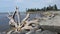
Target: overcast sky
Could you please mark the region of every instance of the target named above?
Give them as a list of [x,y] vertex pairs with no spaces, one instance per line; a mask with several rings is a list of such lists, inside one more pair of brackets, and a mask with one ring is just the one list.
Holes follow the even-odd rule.
[[56,4],[59,9],[60,7],[60,0],[0,0],[0,12],[6,12],[10,11],[11,12],[15,10],[16,4],[19,8],[19,11],[24,12],[25,12],[26,8],[44,8],[42,7],[52,5]]

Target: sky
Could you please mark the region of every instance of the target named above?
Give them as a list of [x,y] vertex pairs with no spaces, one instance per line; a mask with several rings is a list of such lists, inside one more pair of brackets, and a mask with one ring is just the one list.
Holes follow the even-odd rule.
[[6,12],[10,11],[11,12],[15,11],[16,6],[20,7],[19,8],[20,13],[21,12],[25,12],[27,7],[27,9],[30,8],[43,8],[44,6],[48,7],[46,6],[52,5],[52,7],[55,3],[60,10],[60,0],[0,0],[0,12]]

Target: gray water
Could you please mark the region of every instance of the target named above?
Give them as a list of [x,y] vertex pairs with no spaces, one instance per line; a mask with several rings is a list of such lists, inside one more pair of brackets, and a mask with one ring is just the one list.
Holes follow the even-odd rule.
[[[9,20],[7,16],[8,16],[8,13],[0,13],[0,31],[7,31],[5,30],[9,29],[10,25],[9,27]],[[21,13],[20,18],[20,20],[22,20],[26,17],[26,13]],[[29,20],[30,20],[36,16],[35,14],[32,15],[31,13]]]

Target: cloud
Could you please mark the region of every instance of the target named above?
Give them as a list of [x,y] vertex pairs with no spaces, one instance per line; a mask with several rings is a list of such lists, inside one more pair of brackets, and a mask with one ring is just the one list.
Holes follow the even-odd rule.
[[20,3],[24,0],[16,0],[17,3]]
[[55,0],[47,0],[44,2],[51,3]]
[[52,3],[53,3],[53,4],[58,2],[60,0],[46,0],[43,2],[49,3],[47,4]]

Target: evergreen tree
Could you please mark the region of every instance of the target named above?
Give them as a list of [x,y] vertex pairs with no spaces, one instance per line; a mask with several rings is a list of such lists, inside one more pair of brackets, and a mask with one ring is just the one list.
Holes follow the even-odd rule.
[[57,10],[57,8],[56,3],[53,7],[53,10]]
[[54,8],[55,6],[55,10],[57,10],[57,7],[55,3]]

